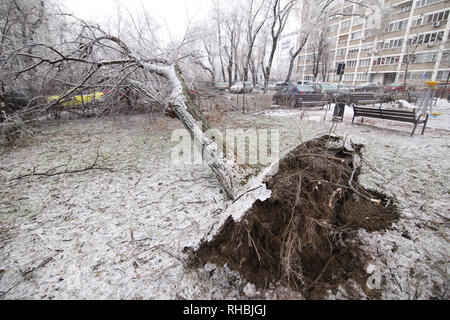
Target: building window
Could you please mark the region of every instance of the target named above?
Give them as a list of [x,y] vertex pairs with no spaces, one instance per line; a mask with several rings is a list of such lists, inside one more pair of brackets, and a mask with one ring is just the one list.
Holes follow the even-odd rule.
[[413,21],[413,25],[415,26],[438,23],[445,21],[447,21],[449,14],[450,10],[445,10],[447,11],[436,12],[438,13],[429,14],[424,16],[423,19],[419,18]]
[[436,76],[436,80],[443,81],[447,81],[450,71],[448,70],[446,71],[438,71]]
[[357,54],[359,52],[359,48],[349,48],[348,53],[349,54]]
[[449,64],[450,62],[450,50],[446,50],[442,52],[441,62],[445,62],[443,63]]
[[437,57],[438,52],[426,52],[422,53],[414,54],[412,59],[413,63],[424,63],[435,62]]
[[337,56],[345,55],[346,53],[346,48],[342,48],[344,49],[337,49]]
[[369,66],[370,64],[370,59],[363,59],[359,60],[359,66],[361,67],[365,66]]
[[420,17],[418,18],[413,18],[411,24],[412,27],[420,26],[422,23],[422,18]]
[[347,20],[341,23],[341,29],[345,29],[349,27],[350,27],[350,21],[352,20]]
[[409,12],[412,8],[412,3],[408,3],[410,4],[401,5],[397,10],[397,13],[400,14],[405,12]]
[[408,45],[412,45],[416,44],[421,45],[419,44],[424,44],[442,41],[444,33],[444,31],[439,31],[441,32],[438,32],[423,34],[409,38],[407,42]]
[[445,0],[420,0],[416,1],[416,8],[418,8],[433,4],[438,3],[443,1]]
[[358,31],[351,33],[350,40],[356,40],[361,38],[362,36],[362,30]]
[[[422,79],[426,80],[430,80],[432,76],[432,72],[430,71],[423,72],[425,71],[420,71],[418,72],[407,72],[406,76],[406,80],[422,80]],[[404,71],[399,78],[403,80],[404,76]]]
[[359,25],[364,23],[364,19],[362,17],[358,16],[359,17],[354,17],[353,20],[352,25],[354,26]]
[[344,42],[348,40],[348,34],[340,36],[339,37],[339,41],[338,41],[339,43]]
[[397,39],[387,40],[385,42],[381,42],[384,44],[379,46],[381,47],[377,48],[379,49],[388,49],[401,47],[403,43],[403,39],[399,38],[401,39]]
[[344,74],[343,80],[346,81],[353,81],[354,75],[355,74]]
[[378,58],[373,60],[373,65],[389,65],[398,64],[399,62],[399,56],[391,56],[389,57],[384,57]]
[[357,74],[356,75],[356,81],[367,81],[368,77],[368,74],[366,73],[359,73]]
[[403,19],[405,20],[402,20],[390,23],[384,30],[385,33],[397,31],[406,29],[407,23],[408,23],[408,19]]
[[357,63],[357,60],[350,60],[346,62],[346,67],[356,67]]

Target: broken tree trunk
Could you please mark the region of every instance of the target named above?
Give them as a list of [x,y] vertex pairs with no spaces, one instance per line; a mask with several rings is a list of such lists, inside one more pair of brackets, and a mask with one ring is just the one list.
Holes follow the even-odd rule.
[[[161,63],[143,63],[144,70],[155,73],[167,79],[172,84],[172,90],[169,105],[197,143],[201,145],[204,159],[224,188],[230,198],[235,199],[246,184],[245,179],[246,174],[244,168],[238,164],[235,156],[231,153],[227,153],[226,157],[222,156],[224,148],[223,141],[214,141],[204,133],[212,127],[189,96],[187,88],[181,75],[180,70],[177,65]],[[144,85],[133,80],[133,84],[141,87]]]

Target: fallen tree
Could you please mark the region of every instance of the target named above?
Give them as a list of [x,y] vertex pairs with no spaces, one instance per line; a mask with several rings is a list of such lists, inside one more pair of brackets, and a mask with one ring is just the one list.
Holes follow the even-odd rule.
[[[268,283],[281,281],[294,289],[313,290],[321,283],[327,283],[334,277],[340,277],[344,281],[349,271],[339,267],[354,263],[351,257],[359,259],[358,247],[349,243],[351,233],[361,227],[370,231],[388,227],[395,217],[389,198],[368,192],[356,183],[361,164],[361,146],[350,139],[344,139],[328,136],[299,146],[278,162],[272,164],[257,176],[259,170],[240,163],[233,151],[228,151],[223,141],[209,137],[206,132],[212,127],[190,97],[181,71],[180,60],[165,53],[146,55],[146,50],[133,49],[121,38],[107,34],[98,27],[82,23],[82,35],[75,40],[58,44],[40,43],[27,44],[2,55],[2,83],[11,83],[27,75],[43,88],[47,88],[56,81],[64,84],[57,97],[51,101],[44,99],[32,106],[28,105],[14,113],[14,117],[32,121],[61,106],[62,102],[74,95],[80,89],[105,83],[118,89],[125,84],[131,87],[149,101],[157,101],[176,115],[202,149],[202,156],[232,200],[221,215],[222,223],[216,224],[197,248],[188,248],[190,266],[200,266],[208,262],[225,263],[240,272],[250,281],[266,287]],[[361,281],[361,260],[350,268],[350,274],[355,271]],[[38,174],[47,176],[55,173],[44,172]]]
[[[69,43],[54,45],[43,43],[34,43],[16,49],[7,55],[3,55],[3,77],[4,82],[14,77],[17,79],[29,73],[35,78],[41,80],[40,87],[47,87],[49,79],[57,79],[61,82],[68,82],[64,78],[68,75],[60,70],[79,69],[77,73],[79,77],[75,83],[66,86],[66,90],[51,101],[45,99],[39,104],[18,109],[15,116],[32,121],[46,113],[61,108],[61,104],[75,94],[80,89],[107,82],[112,86],[119,87],[125,84],[132,87],[150,102],[156,100],[167,109],[172,110],[201,147],[204,159],[221,183],[231,199],[235,199],[245,187],[249,173],[243,165],[239,164],[233,152],[223,152],[225,146],[223,141],[215,141],[204,133],[212,127],[191,99],[185,83],[177,60],[165,58],[155,54],[151,57],[144,57],[139,50],[132,50],[123,40],[116,36],[109,35],[97,26],[93,26],[81,21],[84,30],[89,29],[90,33],[83,32],[82,41],[78,41],[76,45]],[[27,63],[18,70],[11,64],[15,61],[26,59]]]

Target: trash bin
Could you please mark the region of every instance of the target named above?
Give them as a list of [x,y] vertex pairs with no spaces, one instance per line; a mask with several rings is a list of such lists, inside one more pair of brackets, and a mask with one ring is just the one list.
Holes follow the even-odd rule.
[[333,114],[333,121],[343,121],[344,114],[346,102],[345,104],[345,99],[343,96],[339,96],[334,100],[336,101]]

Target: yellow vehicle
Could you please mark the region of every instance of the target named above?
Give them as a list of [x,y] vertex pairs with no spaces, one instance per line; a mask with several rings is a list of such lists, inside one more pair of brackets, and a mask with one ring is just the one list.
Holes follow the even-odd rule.
[[[73,106],[84,105],[94,101],[99,100],[103,97],[104,93],[102,92],[90,90],[82,90],[84,91],[80,91],[78,95],[65,97],[65,98],[60,101],[59,104],[63,106]],[[57,101],[62,95],[56,95],[48,97],[48,100],[51,102]]]

